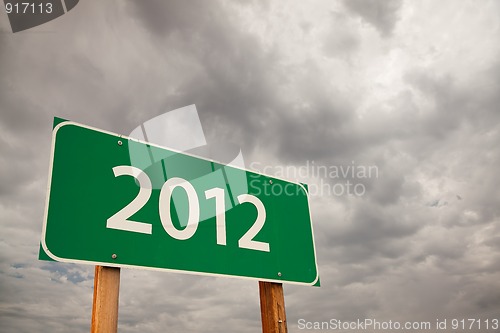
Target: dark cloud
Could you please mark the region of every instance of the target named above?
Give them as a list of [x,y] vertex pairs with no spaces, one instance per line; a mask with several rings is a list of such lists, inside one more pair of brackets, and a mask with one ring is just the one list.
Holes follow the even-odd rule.
[[127,1],[127,5],[135,16],[153,33],[158,35],[159,37],[164,38],[170,34],[177,32],[181,33],[184,37],[188,34],[194,35],[200,33],[205,27],[210,29],[211,22],[217,24],[218,18],[224,18],[224,14],[219,2],[212,3],[210,4],[204,1],[198,0],[187,3],[180,1],[173,1],[167,2],[156,0],[146,2]]
[[332,25],[323,45],[323,49],[325,54],[331,57],[338,57],[342,59],[349,60],[351,55],[360,47],[360,38],[356,31],[349,25],[349,17],[343,13],[335,12],[332,15]]
[[[158,1],[150,4],[135,2],[129,4],[131,10],[137,13],[141,21],[153,34],[155,43],[161,43],[168,39],[171,46],[170,52],[177,54],[189,54],[189,62],[177,78],[168,78],[176,86],[175,93],[164,96],[163,109],[172,109],[189,104],[196,103],[202,121],[209,140],[230,140],[251,150],[259,138],[254,133],[260,131],[270,119],[276,105],[274,93],[280,86],[280,68],[275,54],[265,51],[259,41],[235,20],[225,7],[216,2],[209,5],[205,2],[185,4],[181,2],[166,3]],[[270,67],[275,70],[269,72]]]
[[399,11],[402,5],[402,0],[396,0],[380,1],[374,0],[344,0],[343,2],[347,9],[363,18],[368,23],[374,26],[379,31],[382,36],[386,37],[390,36],[399,18]]
[[385,211],[380,211],[378,207],[364,203],[360,203],[356,208],[352,217],[350,225],[346,228],[338,229],[332,234],[330,239],[334,244],[347,247],[345,252],[350,254],[343,260],[350,261],[368,260],[371,256],[379,256],[396,257],[401,254],[400,249],[401,243],[391,242],[391,240],[395,240],[400,241],[416,232],[423,226],[410,216],[401,215],[397,210],[392,214]]

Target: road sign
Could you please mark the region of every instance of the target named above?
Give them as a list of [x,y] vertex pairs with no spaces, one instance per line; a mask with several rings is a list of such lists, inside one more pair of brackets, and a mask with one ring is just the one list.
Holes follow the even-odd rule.
[[116,134],[68,121],[63,121],[56,125],[53,131],[48,193],[42,236],[40,257],[58,261],[120,267],[132,267],[179,271],[201,274],[230,276],[278,282],[318,285],[318,275],[307,191],[304,185],[283,180],[161,147]]

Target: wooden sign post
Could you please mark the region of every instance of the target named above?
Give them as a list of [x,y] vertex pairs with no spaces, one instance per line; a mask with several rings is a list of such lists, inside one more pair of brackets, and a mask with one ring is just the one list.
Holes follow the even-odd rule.
[[287,328],[285,308],[283,289],[282,284],[280,283],[267,282],[259,281],[260,302],[261,308],[262,330],[263,333],[287,333]]
[[120,268],[101,266],[95,266],[94,287],[91,327],[90,333],[117,333],[118,315],[119,288],[120,280]]

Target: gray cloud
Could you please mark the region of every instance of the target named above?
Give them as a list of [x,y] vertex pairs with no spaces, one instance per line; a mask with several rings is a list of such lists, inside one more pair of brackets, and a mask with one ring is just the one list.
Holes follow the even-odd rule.
[[[153,33],[154,43],[162,43],[167,37],[175,47],[167,52],[175,54],[189,54],[188,62],[184,65],[182,73],[171,82],[176,86],[175,93],[164,96],[163,109],[171,109],[188,104],[196,103],[209,139],[213,137],[228,137],[251,150],[258,138],[253,133],[269,120],[276,103],[273,93],[279,86],[282,80],[275,54],[264,51],[257,38],[238,26],[236,21],[216,3],[206,4],[205,2],[185,4],[156,1],[149,5],[133,1],[129,5],[132,11],[138,14],[145,27]],[[268,70],[269,66],[274,67],[273,71]]]
[[359,36],[349,23],[350,16],[335,11],[332,15],[332,25],[327,37],[323,45],[323,49],[326,55],[333,57],[339,57],[348,60],[351,55],[360,47],[360,40]]
[[342,2],[348,10],[360,16],[368,23],[374,26],[380,33],[384,37],[390,36],[399,18],[399,11],[402,4],[401,0],[378,1],[374,0],[346,0]]

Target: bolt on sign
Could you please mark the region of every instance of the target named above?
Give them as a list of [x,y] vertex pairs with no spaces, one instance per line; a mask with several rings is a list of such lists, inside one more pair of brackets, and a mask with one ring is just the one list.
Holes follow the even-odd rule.
[[76,123],[56,118],[53,131],[47,199],[39,259],[117,267],[145,268],[208,275],[227,276],[257,279],[263,281],[319,285],[319,281],[307,189],[303,184],[291,182],[235,167]]

